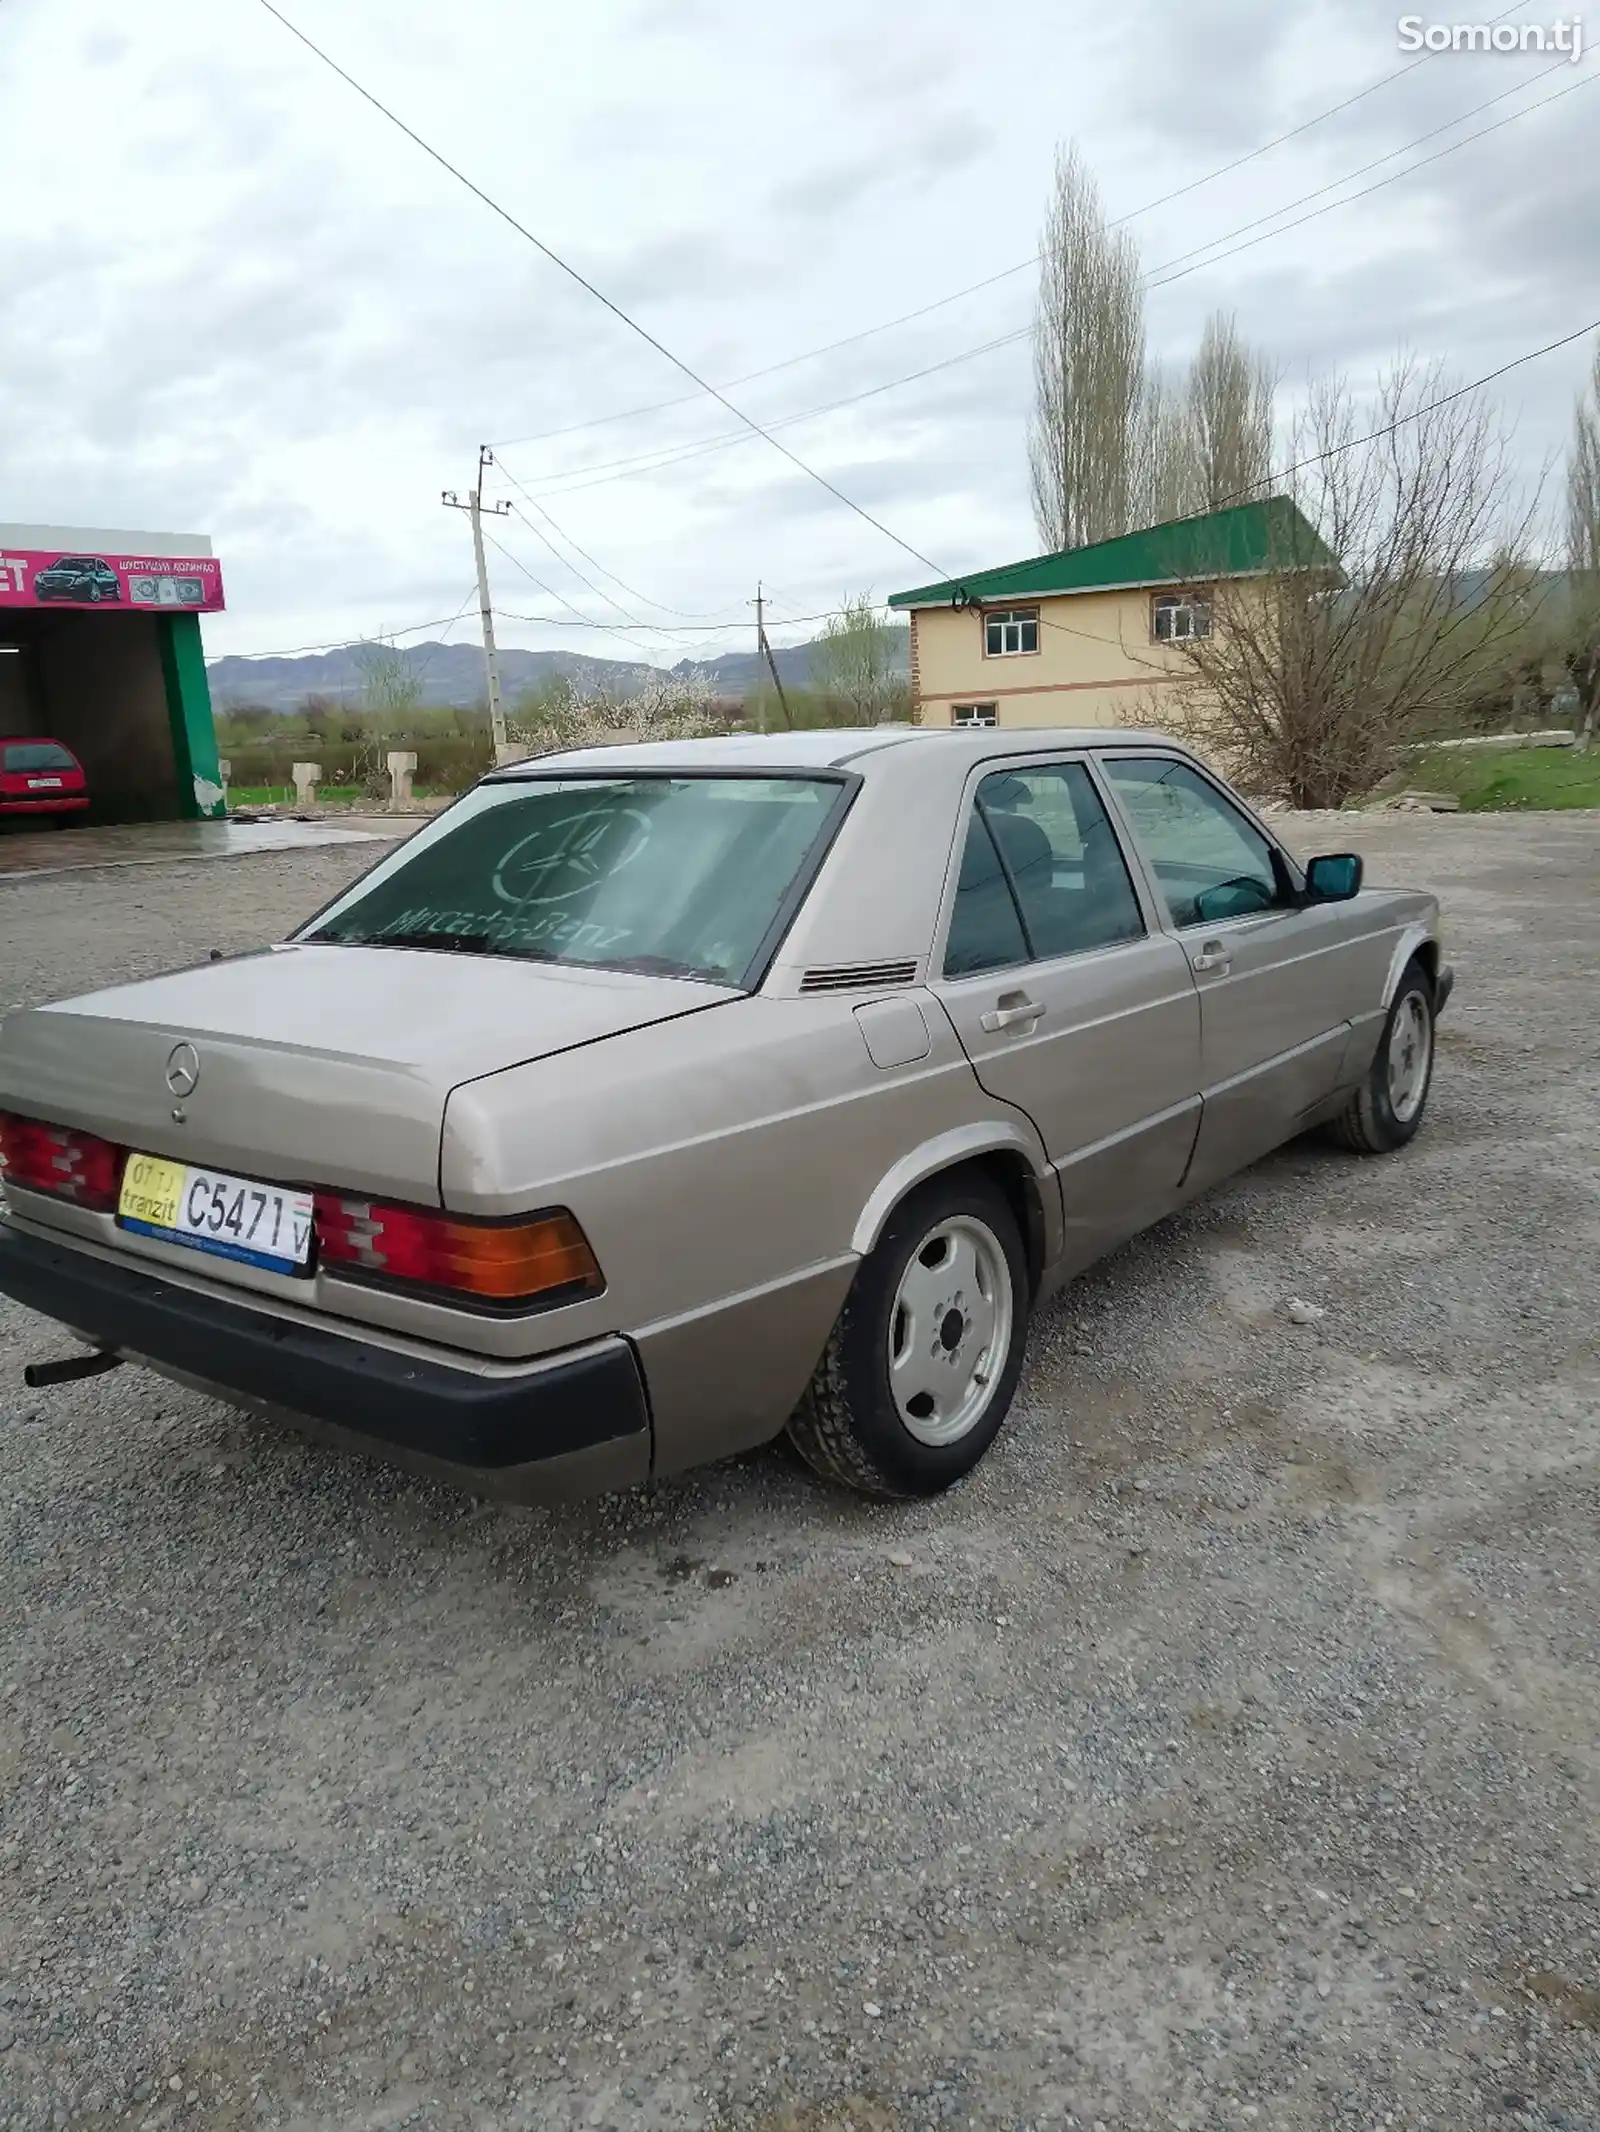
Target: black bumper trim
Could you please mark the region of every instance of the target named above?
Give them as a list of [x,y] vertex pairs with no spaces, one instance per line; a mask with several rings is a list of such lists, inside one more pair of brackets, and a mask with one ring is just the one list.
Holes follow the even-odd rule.
[[236,1393],[386,1444],[466,1467],[489,1470],[532,1463],[641,1433],[650,1427],[644,1387],[633,1350],[622,1341],[517,1378],[489,1377],[213,1298],[149,1273],[113,1265],[79,1250],[57,1246],[0,1223],[0,1292],[73,1329],[97,1345],[129,1353]]

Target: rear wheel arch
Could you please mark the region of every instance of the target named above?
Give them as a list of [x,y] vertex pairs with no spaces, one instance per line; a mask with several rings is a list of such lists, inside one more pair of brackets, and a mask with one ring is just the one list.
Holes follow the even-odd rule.
[[1017,1126],[995,1124],[958,1128],[905,1155],[884,1176],[866,1201],[851,1237],[851,1249],[862,1259],[871,1252],[900,1205],[928,1180],[973,1168],[992,1178],[1006,1196],[1024,1240],[1033,1287],[1061,1245],[1059,1207],[1052,1218],[1049,1196],[1052,1175],[1041,1143]]

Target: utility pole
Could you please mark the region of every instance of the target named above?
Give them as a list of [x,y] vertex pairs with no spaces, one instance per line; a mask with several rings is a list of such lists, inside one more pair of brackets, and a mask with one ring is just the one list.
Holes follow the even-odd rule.
[[[765,639],[763,616],[763,595],[761,581],[758,580],[758,591],[754,602],[756,621],[757,687],[761,687],[760,669]],[[761,709],[761,730],[766,731],[765,702],[758,698]]]
[[[792,730],[793,720],[764,625],[764,596],[761,583],[759,580],[755,601],[758,664],[764,658],[770,674],[784,718],[785,726]],[[765,730],[766,722],[763,710],[762,729]]]
[[[476,484],[464,502],[452,489],[441,493],[444,505],[469,513],[478,586],[486,675],[487,697],[495,761],[497,765],[517,757],[508,740],[504,718],[482,527],[484,472],[494,461],[489,447],[481,445]],[[511,509],[509,501],[487,507],[490,516],[508,516]]]

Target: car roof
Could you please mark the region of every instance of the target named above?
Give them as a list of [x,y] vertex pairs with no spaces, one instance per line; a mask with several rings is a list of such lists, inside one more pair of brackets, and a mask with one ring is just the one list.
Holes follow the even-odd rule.
[[685,770],[793,771],[847,768],[870,775],[890,766],[896,751],[941,749],[967,760],[1005,754],[1070,751],[1089,746],[1136,744],[1174,745],[1171,735],[1134,728],[1083,728],[921,727],[887,723],[876,727],[816,729],[765,733],[749,732],[697,739],[619,744],[550,752],[489,774],[498,781],[570,771]]

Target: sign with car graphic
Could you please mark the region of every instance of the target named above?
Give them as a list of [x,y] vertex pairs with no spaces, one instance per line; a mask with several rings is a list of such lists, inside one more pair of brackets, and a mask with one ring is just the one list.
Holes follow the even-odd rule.
[[225,606],[220,565],[216,558],[184,558],[68,553],[0,548],[0,608],[64,605],[81,608],[206,612],[221,612]]

